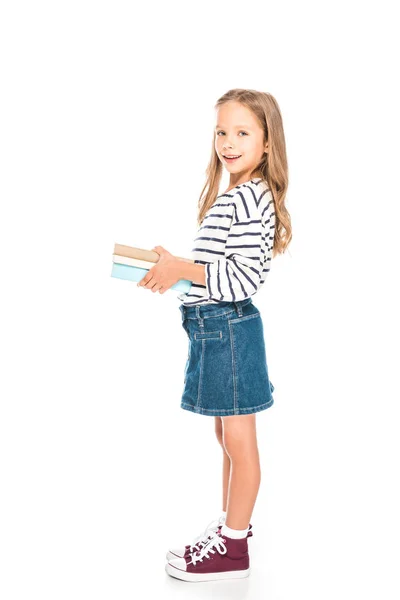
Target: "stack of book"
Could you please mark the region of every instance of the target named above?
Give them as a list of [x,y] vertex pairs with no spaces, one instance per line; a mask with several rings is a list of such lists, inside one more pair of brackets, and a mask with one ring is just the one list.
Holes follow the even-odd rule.
[[[111,276],[117,278],[137,282],[143,279],[146,274],[158,261],[160,256],[157,252],[128,246],[119,244],[115,244],[114,248],[112,269]],[[192,284],[191,280],[181,279],[169,288],[181,292],[188,292]],[[187,258],[175,257],[186,262],[194,263],[194,261]]]

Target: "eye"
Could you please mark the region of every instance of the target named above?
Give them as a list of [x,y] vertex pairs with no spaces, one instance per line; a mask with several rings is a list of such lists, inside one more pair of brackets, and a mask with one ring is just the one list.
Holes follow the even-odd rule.
[[[220,133],[224,133],[223,131],[218,131],[216,134],[218,137]],[[241,133],[245,133],[243,134],[248,135],[246,132],[242,131],[238,132]]]

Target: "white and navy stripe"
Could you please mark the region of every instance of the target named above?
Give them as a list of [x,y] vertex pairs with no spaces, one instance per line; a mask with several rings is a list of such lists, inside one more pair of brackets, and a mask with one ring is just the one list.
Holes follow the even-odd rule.
[[239,301],[254,295],[262,286],[270,269],[275,228],[275,214],[273,197],[265,181],[260,178],[254,178],[249,181],[238,185],[227,193],[218,196],[213,204],[207,212],[194,241],[196,246],[191,250],[193,262],[205,265],[206,286],[193,282],[188,292],[177,297],[185,306],[216,303],[223,301]]

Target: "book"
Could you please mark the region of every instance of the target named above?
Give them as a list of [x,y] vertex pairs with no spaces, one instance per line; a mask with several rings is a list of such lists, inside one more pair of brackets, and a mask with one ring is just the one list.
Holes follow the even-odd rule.
[[[145,276],[149,269],[113,262],[111,276],[115,278],[132,281],[138,282]],[[181,279],[169,288],[169,289],[187,293],[192,285],[191,281],[185,279]]]
[[148,270],[153,267],[156,263],[147,260],[143,260],[115,254],[113,254],[112,257],[114,263],[124,264],[132,266],[140,267]]
[[[114,244],[114,255],[122,256],[141,260],[145,260],[153,263],[157,263],[159,259],[160,255],[155,251],[151,250],[147,250],[119,244]],[[177,259],[185,261],[185,262],[194,263],[192,259],[176,256]]]
[[[157,252],[118,244],[115,244],[114,249],[111,276],[120,279],[139,282],[146,274],[159,260],[159,255]],[[193,283],[189,280],[181,279],[169,288],[181,292],[187,293]],[[186,258],[176,257],[180,260],[193,263],[194,261]]]

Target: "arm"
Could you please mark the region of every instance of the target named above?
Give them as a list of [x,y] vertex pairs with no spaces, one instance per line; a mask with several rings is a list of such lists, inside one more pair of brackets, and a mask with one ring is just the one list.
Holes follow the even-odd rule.
[[273,211],[273,202],[269,203],[269,207],[262,215],[252,190],[248,188],[240,188],[233,198],[234,206],[234,211],[227,239],[224,258],[205,265],[205,285],[209,298],[218,301],[239,301],[251,296],[259,289],[263,278],[263,269],[272,252],[272,247],[269,240],[269,233],[263,225],[268,218],[268,212]]
[[179,259],[177,259],[179,266],[179,271],[181,279],[186,279],[195,283],[205,285],[205,265],[198,264],[194,263],[190,263]]

